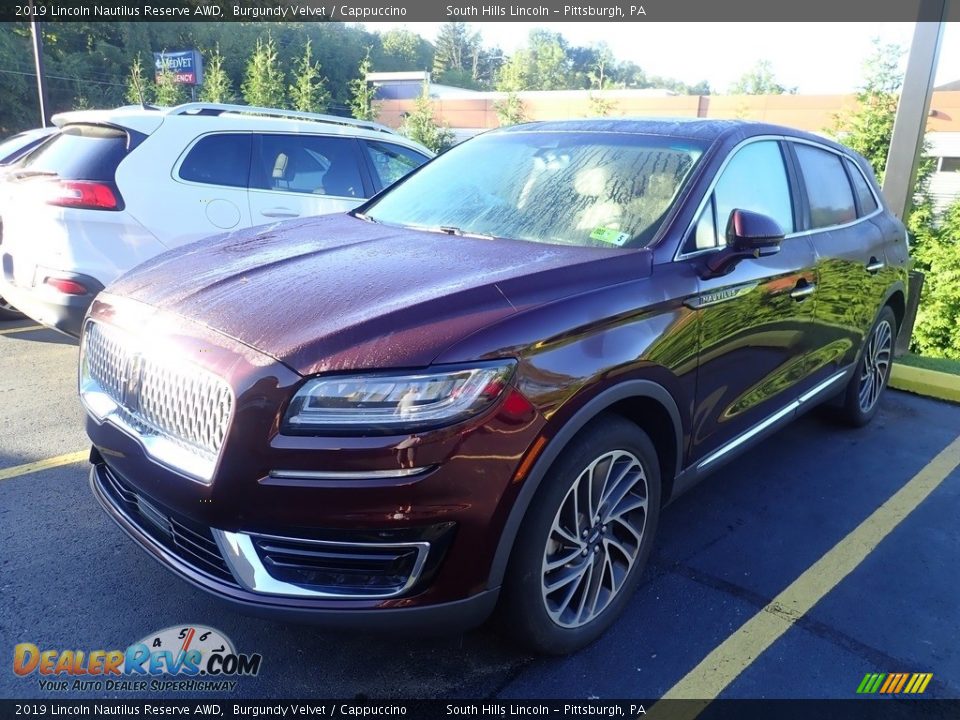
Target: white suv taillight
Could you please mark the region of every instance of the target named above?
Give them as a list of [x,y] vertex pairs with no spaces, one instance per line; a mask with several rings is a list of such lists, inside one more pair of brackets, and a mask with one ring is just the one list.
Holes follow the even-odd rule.
[[45,202],[51,205],[83,209],[106,210],[120,210],[116,193],[112,187],[105,183],[93,181],[65,180],[56,180],[49,182],[43,193]]

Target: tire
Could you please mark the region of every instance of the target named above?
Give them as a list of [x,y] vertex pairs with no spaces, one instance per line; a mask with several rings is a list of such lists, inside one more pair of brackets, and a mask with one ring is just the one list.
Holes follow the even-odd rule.
[[22,318],[24,316],[18,310],[8,303],[0,296],[0,321],[8,321]]
[[896,340],[897,326],[895,315],[889,306],[884,306],[875,322],[865,343],[854,374],[841,397],[840,417],[846,423],[855,427],[862,427],[869,423],[877,413],[880,397],[888,382],[892,365],[894,346]]
[[[624,610],[639,583],[654,541],[659,516],[661,493],[660,471],[656,451],[648,436],[638,426],[620,416],[610,414],[599,417],[579,432],[552,465],[530,506],[514,545],[498,609],[498,620],[511,639],[537,654],[562,655],[586,646],[600,636]],[[581,507],[595,501],[598,497],[602,499],[590,523]],[[619,478],[619,482],[607,488],[607,480]],[[593,498],[587,498],[586,489],[593,487]],[[618,494],[619,501],[609,502]]]

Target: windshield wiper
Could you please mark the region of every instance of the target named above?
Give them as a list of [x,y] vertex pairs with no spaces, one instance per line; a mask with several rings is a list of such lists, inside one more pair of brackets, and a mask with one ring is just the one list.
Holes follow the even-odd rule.
[[58,177],[58,173],[51,171],[29,170],[20,171],[11,173],[11,176],[16,179],[23,179],[31,177]]
[[356,218],[365,221],[376,224],[380,224],[381,223],[377,220],[364,213],[358,212],[354,212],[350,214]]
[[455,226],[438,226],[435,230],[446,234],[461,237],[465,237],[481,239],[493,240],[494,236],[478,233],[466,232]]

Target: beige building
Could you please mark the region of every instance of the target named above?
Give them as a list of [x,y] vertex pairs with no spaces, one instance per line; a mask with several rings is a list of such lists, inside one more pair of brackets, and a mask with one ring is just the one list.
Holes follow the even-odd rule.
[[[606,107],[608,116],[742,118],[784,125],[818,133],[827,132],[833,125],[837,115],[856,107],[855,95],[748,95],[682,96],[663,90],[566,91],[530,91],[518,93],[528,120],[545,120],[596,117],[601,106]],[[938,207],[943,208],[960,194],[960,90],[934,91],[927,127],[929,154],[936,159],[937,170],[931,182],[931,192]],[[458,141],[499,125],[495,106],[507,96],[503,93],[475,91],[433,84],[430,89],[436,120],[452,128]],[[429,80],[429,73],[380,73],[369,79],[381,89],[379,120],[397,128],[413,106],[413,98]]]

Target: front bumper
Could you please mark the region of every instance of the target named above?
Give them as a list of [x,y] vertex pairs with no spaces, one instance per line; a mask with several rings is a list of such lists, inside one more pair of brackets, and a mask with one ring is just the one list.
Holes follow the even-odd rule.
[[[461,600],[411,607],[409,597],[378,597],[344,600],[315,596],[298,596],[274,583],[266,587],[272,592],[253,592],[249,588],[253,574],[266,572],[263,568],[249,568],[251,574],[245,574],[241,567],[243,559],[255,558],[255,553],[232,558],[224,539],[241,535],[198,527],[187,518],[170,516],[164,508],[158,512],[152,502],[145,503],[151,509],[145,513],[131,510],[135,505],[125,502],[116,477],[102,460],[94,455],[90,475],[92,493],[111,517],[125,532],[154,558],[183,579],[246,613],[322,625],[341,629],[448,632],[468,629],[482,623],[491,613],[497,601],[499,588],[486,590]],[[414,577],[405,590],[431,569],[425,561],[420,562]],[[161,525],[165,525],[163,532],[156,531]]]

